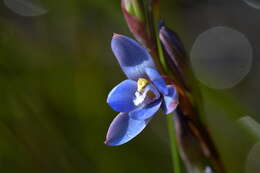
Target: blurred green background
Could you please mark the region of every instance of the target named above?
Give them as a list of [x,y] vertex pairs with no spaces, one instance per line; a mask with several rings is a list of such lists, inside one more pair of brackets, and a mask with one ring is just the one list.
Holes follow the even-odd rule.
[[[41,15],[37,15],[40,9],[31,11],[36,16],[23,16],[7,7],[5,2],[0,1],[0,171],[7,173],[54,172],[75,173],[86,172],[100,173],[111,172],[115,173],[146,172],[152,173],[172,171],[165,119],[162,115],[158,115],[146,129],[134,140],[120,147],[108,147],[103,144],[108,126],[116,114],[106,103],[107,94],[114,86],[125,78],[110,49],[110,42],[113,32],[119,33],[131,36],[120,10],[120,0],[85,0],[55,1],[47,0],[41,3],[47,11]],[[257,120],[258,104],[256,97],[260,92],[254,92],[253,96],[249,89],[256,88],[260,85],[255,83],[258,68],[254,67],[254,71],[244,83],[233,90],[221,91],[216,91],[201,85],[205,99],[206,121],[223,158],[230,173],[244,173],[248,152],[258,139],[243,128],[237,125],[236,120],[250,112]],[[205,19],[207,15],[204,10],[203,1],[194,2],[190,1],[174,1],[166,0],[161,2],[162,15],[170,27],[174,28],[180,35],[189,51],[195,36],[205,28],[219,23],[211,24]],[[232,15],[228,21],[241,22],[235,26],[245,27],[242,19]],[[217,20],[207,19],[225,24],[226,16]],[[245,30],[253,36],[255,31]],[[28,6],[31,8],[24,10],[32,10],[35,6]],[[239,94],[243,92],[247,100]],[[240,110],[242,104],[244,108]]]

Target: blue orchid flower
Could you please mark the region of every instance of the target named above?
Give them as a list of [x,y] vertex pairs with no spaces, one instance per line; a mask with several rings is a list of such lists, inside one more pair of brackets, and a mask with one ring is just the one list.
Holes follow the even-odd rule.
[[128,79],[118,84],[108,95],[107,102],[111,108],[118,112],[120,112],[112,122],[107,133],[105,144],[112,146],[115,146],[123,144],[129,141],[135,137],[144,129],[151,119],[160,108],[166,114],[172,113],[178,105],[178,95],[174,86],[172,85],[167,85],[164,79],[156,69],[155,65],[152,58],[144,47],[143,48],[140,44],[128,37],[114,33],[111,44],[112,50],[122,69],[128,78]]

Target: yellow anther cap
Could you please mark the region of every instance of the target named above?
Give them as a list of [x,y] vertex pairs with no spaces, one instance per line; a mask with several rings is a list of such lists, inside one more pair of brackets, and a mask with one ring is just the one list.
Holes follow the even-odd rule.
[[143,92],[145,87],[149,84],[149,81],[147,79],[143,78],[139,78],[137,82],[137,91],[139,92]]

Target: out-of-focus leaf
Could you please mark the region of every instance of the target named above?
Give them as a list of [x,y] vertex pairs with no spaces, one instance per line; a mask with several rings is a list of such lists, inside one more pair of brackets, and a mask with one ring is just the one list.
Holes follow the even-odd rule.
[[38,16],[46,14],[49,11],[43,7],[38,3],[40,2],[34,2],[34,0],[4,0],[5,5],[12,11],[22,16],[28,16],[26,17],[33,16]]
[[260,1],[258,0],[243,0],[247,5],[251,7],[259,10],[260,8]]

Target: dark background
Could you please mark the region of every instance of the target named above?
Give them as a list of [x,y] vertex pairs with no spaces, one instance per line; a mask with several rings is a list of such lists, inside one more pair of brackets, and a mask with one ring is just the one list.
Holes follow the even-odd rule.
[[[131,36],[121,12],[119,0],[101,0],[37,1],[28,1],[22,5],[13,0],[11,8],[6,5],[6,1],[0,1],[0,171],[7,173],[54,172],[73,173],[80,172],[101,173],[110,172],[117,173],[140,172],[172,172],[165,117],[159,114],[139,136],[127,144],[117,147],[110,147],[103,144],[108,126],[116,114],[106,103],[107,94],[113,87],[125,78],[110,48],[110,42],[113,32]],[[258,128],[259,112],[259,62],[258,58],[260,41],[259,35],[260,27],[260,11],[247,5],[243,0],[216,1],[166,0],[161,2],[161,13],[166,23],[180,35],[189,54],[193,44],[199,34],[210,28],[221,25],[233,28],[244,34],[252,45],[253,55],[252,66],[247,76],[235,87],[223,90],[212,89],[198,82],[193,85],[200,85],[205,101],[201,103],[205,110],[205,114],[201,115],[207,124],[214,140],[229,172],[234,173],[259,171],[255,160],[260,159],[259,152],[259,146],[253,147],[260,139],[259,130],[251,130]],[[244,126],[237,122],[240,118],[249,115],[255,120]],[[33,6],[27,3],[32,2]]]

